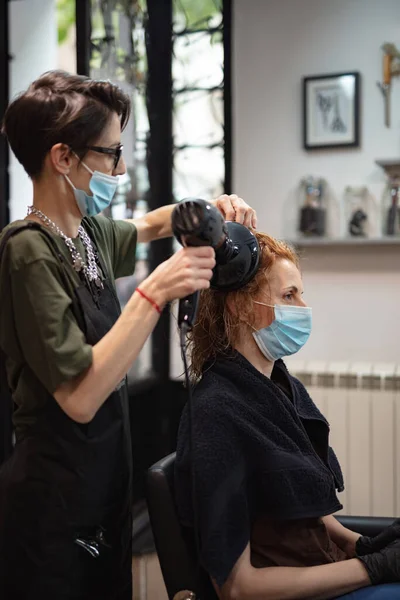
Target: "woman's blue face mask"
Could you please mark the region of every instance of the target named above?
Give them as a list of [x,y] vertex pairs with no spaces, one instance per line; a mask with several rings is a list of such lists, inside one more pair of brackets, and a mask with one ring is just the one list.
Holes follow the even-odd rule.
[[262,354],[270,361],[274,361],[280,358],[294,354],[300,350],[307,341],[311,333],[312,323],[312,308],[306,307],[287,305],[271,305],[254,301],[258,304],[274,308],[275,316],[275,320],[268,326],[253,332],[253,336]]
[[115,195],[120,177],[105,174],[98,171],[93,171],[82,161],[81,163],[88,171],[92,176],[90,180],[89,185],[92,195],[87,194],[84,190],[78,189],[75,187],[67,175],[64,176],[73,189],[77,204],[83,217],[87,216],[92,217],[100,213],[110,205]]

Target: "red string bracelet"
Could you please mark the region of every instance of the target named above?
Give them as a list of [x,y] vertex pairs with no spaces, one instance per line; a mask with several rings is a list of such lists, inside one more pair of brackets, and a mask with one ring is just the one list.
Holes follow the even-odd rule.
[[162,312],[162,311],[158,304],[145,294],[141,289],[137,288],[136,287],[136,291],[156,309],[159,314],[163,313]]

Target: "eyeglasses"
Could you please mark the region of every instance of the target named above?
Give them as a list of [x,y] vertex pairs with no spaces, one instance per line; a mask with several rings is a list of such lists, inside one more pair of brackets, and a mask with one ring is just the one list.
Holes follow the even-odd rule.
[[115,170],[120,160],[123,149],[123,145],[119,144],[116,148],[111,148],[95,146],[87,146],[86,148],[89,150],[100,153],[114,156],[114,170]]

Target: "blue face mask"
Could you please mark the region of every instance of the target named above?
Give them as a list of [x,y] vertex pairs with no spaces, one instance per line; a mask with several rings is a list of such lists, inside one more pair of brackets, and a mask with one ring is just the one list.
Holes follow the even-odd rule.
[[111,204],[117,188],[119,179],[118,176],[112,176],[97,171],[93,171],[86,165],[82,162],[81,164],[92,174],[89,185],[89,187],[93,195],[91,196],[84,191],[75,187],[67,175],[64,176],[73,189],[77,204],[83,217],[87,216],[92,217],[100,213],[104,210]]
[[[275,319],[269,326],[253,332],[253,336],[262,354],[270,361],[274,361],[280,358],[294,354],[300,350],[307,341],[311,333],[312,321],[312,309],[309,307],[289,306],[283,305],[274,305]],[[255,303],[271,306],[260,302]]]

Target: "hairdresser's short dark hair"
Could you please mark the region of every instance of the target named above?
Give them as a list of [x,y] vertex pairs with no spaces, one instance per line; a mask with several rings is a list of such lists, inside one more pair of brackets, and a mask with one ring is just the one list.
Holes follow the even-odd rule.
[[31,84],[28,89],[11,102],[5,114],[2,128],[16,157],[30,176],[34,178],[40,175],[46,155],[55,144],[63,143],[69,146],[81,156],[84,156],[86,147],[95,143],[108,123],[112,113],[116,113],[120,118],[122,130],[126,125],[130,114],[130,99],[120,88],[108,81],[96,81],[84,76],[72,75],[62,71],[49,71]]

